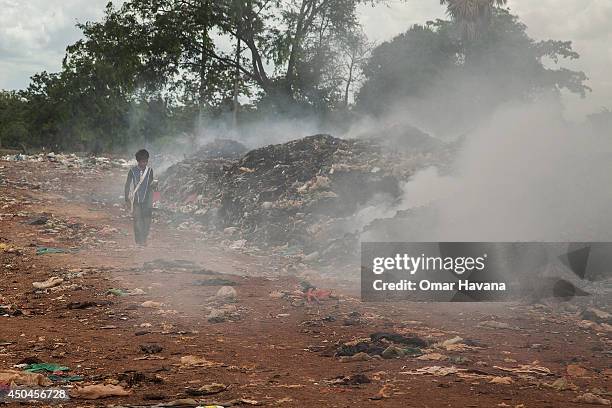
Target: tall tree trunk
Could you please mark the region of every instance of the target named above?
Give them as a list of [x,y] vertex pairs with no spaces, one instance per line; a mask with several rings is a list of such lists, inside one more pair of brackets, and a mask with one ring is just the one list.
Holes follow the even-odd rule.
[[238,121],[238,111],[239,107],[238,98],[239,91],[240,71],[241,42],[240,31],[241,24],[242,18],[242,4],[241,0],[239,0],[240,4],[237,11],[237,16],[236,20],[237,22],[237,35],[236,37],[237,41],[235,59],[235,64],[236,64],[234,76],[233,102],[232,111],[232,126],[235,131],[237,129]]
[[205,48],[205,44],[202,48],[201,57],[199,75],[198,104],[199,115],[198,116],[198,127],[201,128],[203,124],[204,120],[205,107],[207,103],[206,99],[207,95],[206,88],[206,64],[207,60]]
[[286,71],[284,89],[287,96],[292,100],[293,98],[293,87],[295,79],[295,72],[298,55],[300,51],[300,45],[303,34],[304,26],[306,15],[310,10],[310,6],[312,6],[312,0],[302,0],[302,2],[296,27],[295,33],[291,42],[291,48]]
[[232,119],[232,125],[233,129],[237,129],[238,121],[238,111],[239,107],[238,98],[239,91],[240,71],[239,69],[241,48],[241,41],[239,36],[237,40],[236,57],[235,55],[236,61],[235,75],[234,82],[233,96]]
[[201,41],[201,45],[199,73],[198,106],[199,110],[198,125],[201,130],[204,120],[205,109],[208,105],[207,98],[207,72],[208,58],[207,51],[209,46],[208,41],[209,15],[210,7],[209,0],[205,0],[200,11],[202,19],[201,23],[203,27],[201,34],[202,36]]
[[349,69],[349,75],[347,79],[344,96],[344,105],[345,109],[348,108],[348,101],[350,89],[350,87],[352,83],[353,77],[353,73],[355,62],[355,57],[356,56],[352,55],[350,64]]

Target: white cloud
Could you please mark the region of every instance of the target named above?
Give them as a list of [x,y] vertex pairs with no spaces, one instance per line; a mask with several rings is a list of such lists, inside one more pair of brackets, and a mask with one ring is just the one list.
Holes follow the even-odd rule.
[[445,9],[440,5],[438,0],[390,0],[374,7],[366,4],[360,7],[360,19],[369,38],[377,42],[381,42],[392,38],[400,33],[404,32],[411,26],[415,24],[422,24],[429,20],[445,17]]
[[107,0],[0,0],[0,8],[2,12],[0,16],[0,88],[16,89],[26,87],[29,82],[29,77],[35,73],[44,70],[55,71],[60,69],[66,46],[74,42],[80,38],[80,32],[75,26],[78,20],[82,22],[93,19],[99,19],[102,15]]

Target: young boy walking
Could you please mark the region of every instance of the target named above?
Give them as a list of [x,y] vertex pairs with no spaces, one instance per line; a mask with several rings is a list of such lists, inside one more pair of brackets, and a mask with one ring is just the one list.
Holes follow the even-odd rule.
[[127,209],[130,210],[133,216],[133,222],[135,241],[137,245],[145,246],[149,232],[152,216],[152,190],[151,185],[153,181],[153,170],[148,166],[149,154],[147,150],[141,149],[136,154],[137,166],[132,167],[128,173],[124,191],[125,200]]

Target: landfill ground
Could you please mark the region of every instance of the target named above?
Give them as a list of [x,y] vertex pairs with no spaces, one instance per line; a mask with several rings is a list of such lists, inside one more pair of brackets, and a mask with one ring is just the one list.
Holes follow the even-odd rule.
[[[165,223],[158,213],[147,248],[133,246],[130,220],[119,205],[125,170],[118,168],[80,170],[49,162],[0,162],[0,304],[7,316],[0,317],[0,374],[24,361],[54,363],[70,368],[64,375],[82,376],[81,381],[55,384],[71,391],[92,384],[115,385],[128,395],[89,400],[75,397],[61,406],[193,406],[211,404],[227,406],[347,407],[588,407],[609,405],[612,373],[609,315],[584,313],[587,307],[607,308],[607,300],[586,298],[570,302],[528,304],[360,303],[357,279],[341,279],[342,274],[294,264],[291,259],[265,252],[233,250],[223,241]],[[400,336],[376,341],[388,351],[411,350],[410,355],[382,359],[367,341],[344,344],[382,332]],[[32,282],[43,282],[55,276],[64,281],[48,289],[35,289]],[[305,280],[325,290],[310,292],[321,299],[311,298],[299,286]],[[41,247],[70,249],[69,253],[35,253]],[[232,287],[238,295],[216,296],[221,285]],[[351,358],[350,345],[367,350]],[[397,344],[407,339],[427,345]],[[107,292],[112,289],[123,289],[125,296]]]

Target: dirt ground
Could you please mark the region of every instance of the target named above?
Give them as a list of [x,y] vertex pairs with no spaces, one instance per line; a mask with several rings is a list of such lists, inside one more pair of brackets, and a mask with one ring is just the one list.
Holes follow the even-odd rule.
[[[169,404],[190,406],[212,404],[241,406],[332,407],[574,407],[595,405],[574,401],[589,391],[608,401],[612,375],[610,326],[583,321],[578,315],[590,302],[603,309],[610,306],[606,299],[585,298],[576,303],[519,304],[361,303],[356,279],[338,279],[339,273],[299,267],[290,259],[262,251],[232,250],[223,239],[214,239],[168,221],[158,213],[147,248],[133,246],[130,220],[119,204],[124,178],[123,169],[72,169],[57,163],[0,162],[0,245],[0,305],[12,305],[23,313],[0,318],[0,370],[9,369],[28,357],[69,367],[69,374],[83,376],[83,381],[58,385],[72,388],[89,384],[117,384],[130,391],[130,395],[90,401],[76,398],[59,404],[65,406],[127,406]],[[431,345],[423,350],[431,359],[405,357],[392,359],[370,358],[347,362],[333,354],[340,344],[366,337],[375,332],[390,332],[421,337]],[[318,287],[333,290],[333,297],[318,301],[301,297],[300,282],[306,279]],[[205,283],[212,278],[231,284],[238,294],[234,300],[214,297],[221,286]],[[211,383],[222,383],[228,388],[212,395],[194,396],[192,391]],[[54,276],[64,278],[63,284],[47,290],[34,290],[32,283],[44,281]],[[138,294],[119,296],[107,293],[110,288],[141,289]],[[35,255],[37,247],[64,248],[70,252]],[[460,369],[423,374],[415,370],[433,366]],[[211,311],[220,308],[226,313],[221,320],[209,319]],[[459,336],[465,340],[458,345],[434,345]],[[345,384],[333,380],[347,376],[359,384]],[[29,223],[42,215],[48,219],[34,226]],[[550,387],[556,380],[565,390]]]

